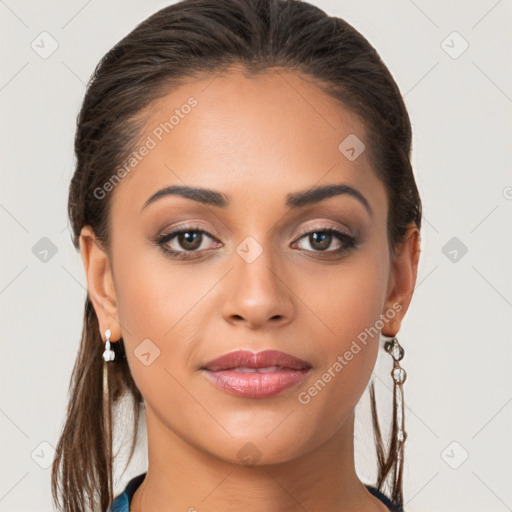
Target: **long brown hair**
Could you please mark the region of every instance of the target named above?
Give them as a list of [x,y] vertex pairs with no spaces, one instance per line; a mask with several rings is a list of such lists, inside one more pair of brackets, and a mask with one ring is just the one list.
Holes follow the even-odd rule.
[[[249,76],[277,67],[308,76],[326,92],[361,118],[367,130],[366,141],[375,173],[385,185],[389,207],[387,226],[388,243],[391,250],[403,241],[409,222],[421,227],[421,203],[410,163],[411,124],[397,85],[376,51],[365,38],[343,19],[329,16],[319,8],[300,0],[183,0],[160,10],[142,22],[103,57],[91,77],[77,121],[75,141],[76,168],[70,184],[68,208],[74,246],[78,249],[82,226],[90,226],[109,252],[109,219],[110,193],[103,197],[95,194],[113,175],[133,150],[143,125],[142,112],[152,101],[168,93],[187,79],[201,78],[225,71],[232,65],[242,68]],[[125,396],[133,408],[133,435],[128,463],[137,444],[137,429],[144,402],[129,369],[122,339],[112,345],[116,355],[115,363],[109,363],[108,382],[110,393],[107,415],[102,414],[103,343],[95,311],[88,295],[85,302],[82,338],[70,382],[68,409],[52,468],[52,497],[59,510],[70,512],[83,512],[85,508],[106,512],[114,497],[112,491],[113,469],[111,413]],[[396,466],[396,423],[391,426],[391,441],[385,451],[380,432],[372,381],[370,391],[378,467],[377,487],[380,491],[388,476]],[[402,465],[391,482],[391,501],[402,506]]]

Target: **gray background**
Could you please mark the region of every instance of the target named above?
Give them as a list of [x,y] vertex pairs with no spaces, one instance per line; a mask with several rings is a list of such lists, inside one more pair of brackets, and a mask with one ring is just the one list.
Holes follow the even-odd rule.
[[[511,464],[512,459],[511,314],[512,303],[511,256],[512,177],[511,173],[512,49],[511,0],[449,1],[419,0],[313,0],[330,14],[345,18],[370,40],[390,69],[404,95],[414,128],[414,167],[424,206],[421,259],[415,296],[398,337],[407,352],[402,364],[409,375],[405,385],[407,445],[405,464],[405,499],[407,512],[512,511]],[[0,380],[0,511],[51,511],[49,466],[64,417],[70,374],[78,348],[86,283],[81,260],[71,244],[66,213],[67,190],[73,170],[73,141],[75,121],[88,79],[100,57],[142,20],[170,2],[133,0],[45,2],[0,0],[1,78],[0,85],[2,164],[0,195],[1,254],[0,275],[1,339]],[[359,404],[356,423],[356,464],[361,480],[372,482],[376,468],[367,391]],[[381,352],[375,371],[382,423],[389,423],[391,402],[390,356]],[[129,478],[145,470],[145,444],[126,473],[117,475],[116,492],[120,492]],[[50,56],[40,54],[52,49],[53,39],[59,46]],[[56,254],[40,252],[49,245],[49,238]]]

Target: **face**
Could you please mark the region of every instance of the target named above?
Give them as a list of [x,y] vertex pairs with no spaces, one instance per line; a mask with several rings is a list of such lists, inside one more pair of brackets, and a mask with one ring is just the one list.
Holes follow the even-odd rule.
[[[370,166],[367,148],[356,158],[337,147],[353,134],[364,143],[368,135],[356,117],[306,79],[284,71],[247,78],[235,71],[184,85],[152,104],[137,149],[146,146],[121,182],[111,190],[111,256],[107,278],[112,280],[111,300],[95,307],[103,324],[123,338],[132,375],[145,400],[149,434],[181,440],[221,459],[240,463],[244,449],[255,452],[262,463],[276,463],[298,458],[340,433],[369,382],[377,355],[382,324],[389,326],[403,315],[392,293],[394,280],[386,232],[388,205],[385,189]],[[307,361],[309,370],[276,394],[272,376],[266,378],[273,394],[255,396],[237,395],[237,379],[233,388],[220,388],[203,367],[214,358],[240,349],[255,352],[277,350]],[[160,190],[173,186],[209,189],[220,195],[203,193],[185,197],[175,193],[152,197]],[[326,185],[345,185],[336,195],[303,194]]]

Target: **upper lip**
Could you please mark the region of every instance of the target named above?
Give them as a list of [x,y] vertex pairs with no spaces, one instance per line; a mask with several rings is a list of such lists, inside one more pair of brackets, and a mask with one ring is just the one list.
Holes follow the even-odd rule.
[[276,366],[277,367],[295,369],[306,369],[312,367],[309,363],[290,354],[275,350],[266,350],[256,353],[246,350],[237,350],[223,355],[206,363],[203,368],[213,371],[226,370],[242,367],[251,368],[264,368]]

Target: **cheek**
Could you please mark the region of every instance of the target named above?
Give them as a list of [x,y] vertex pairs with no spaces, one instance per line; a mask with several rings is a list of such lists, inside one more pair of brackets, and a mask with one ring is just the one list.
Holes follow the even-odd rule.
[[203,289],[212,281],[214,276],[204,280],[205,276],[167,258],[159,248],[149,244],[141,233],[135,234],[130,238],[127,233],[119,229],[117,246],[113,242],[116,289],[118,310],[121,322],[132,342],[146,338],[164,339],[164,335],[169,332],[178,321],[185,316],[204,293]]
[[[316,322],[319,328],[318,339],[324,340],[326,352],[332,352],[335,348],[343,349],[345,345],[375,324],[383,310],[388,278],[385,265],[379,263],[380,256],[368,249],[359,253],[355,253],[337,266],[332,266],[307,277],[305,273],[297,276],[296,283],[300,284],[296,292],[307,307],[304,312],[310,317],[309,323]],[[374,337],[378,341],[378,336],[367,336],[370,343]]]
[[117,304],[129,366],[135,381],[144,396],[150,397],[155,395],[156,390],[179,388],[173,380],[171,374],[181,381],[183,376],[190,368],[186,365],[196,344],[202,337],[200,332],[205,323],[203,316],[209,291],[213,289],[219,280],[219,276],[205,267],[201,270],[197,267],[179,265],[168,260],[158,248],[134,247],[130,250],[118,251],[114,265],[115,271]]
[[[320,362],[313,386],[303,390],[305,394],[300,402],[317,410],[318,417],[323,417],[322,408],[327,415],[330,406],[339,404],[339,415],[357,404],[369,381],[378,354],[383,307],[388,275],[380,251],[365,250],[336,267],[331,267],[328,272],[318,272],[314,279],[301,279],[301,288],[297,292],[307,306],[303,311],[308,319],[308,331],[314,339],[314,345]],[[332,421],[338,421],[344,418],[331,413]]]

